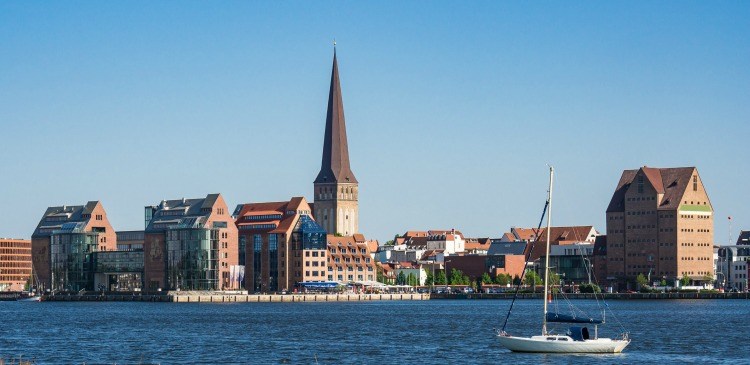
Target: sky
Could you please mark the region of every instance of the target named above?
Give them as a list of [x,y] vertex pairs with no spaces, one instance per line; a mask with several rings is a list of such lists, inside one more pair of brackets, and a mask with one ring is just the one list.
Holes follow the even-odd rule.
[[605,232],[605,210],[623,170],[644,166],[663,167],[697,166],[715,211],[715,243],[725,244],[730,238],[727,216],[732,216],[732,241],[741,229],[750,229],[750,151],[750,3],[741,1],[553,2],[321,2],[43,2],[0,1],[0,177],[0,237],[29,238],[47,206],[78,205],[100,199],[117,231],[143,229],[143,207],[165,199],[194,198],[221,192],[232,210],[239,203],[287,200],[295,195],[312,199],[312,183],[320,167],[334,37],[337,48],[352,168],[360,184],[360,232],[383,242],[406,230],[457,229],[472,237],[499,237],[513,226],[526,227],[537,225],[546,199],[548,164],[555,165],[553,225],[592,225]]

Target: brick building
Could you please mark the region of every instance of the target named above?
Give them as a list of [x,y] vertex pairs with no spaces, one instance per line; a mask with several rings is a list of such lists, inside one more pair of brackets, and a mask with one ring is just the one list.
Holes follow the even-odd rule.
[[358,201],[358,182],[351,169],[350,165],[342,96],[335,50],[329,93],[321,168],[314,182],[314,217],[328,233],[349,236],[359,232]]
[[116,234],[108,220],[106,212],[99,201],[90,201],[86,205],[74,206],[59,206],[47,208],[31,238],[33,267],[39,280],[39,289],[72,290],[78,290],[93,286],[93,278],[90,274],[89,264],[92,253],[99,251],[112,251],[117,249],[117,243]]
[[245,288],[251,292],[273,292],[293,289],[300,282],[325,281],[327,273],[326,238],[326,231],[312,218],[310,206],[304,197],[295,197],[288,201],[239,204],[233,214],[239,234],[239,249],[244,250],[245,280]]
[[30,240],[4,238],[0,238],[0,291],[20,291],[24,289],[32,274],[31,244]]
[[356,235],[339,237],[332,235],[327,235],[327,248],[329,253],[328,260],[328,281],[336,281],[342,283],[360,281],[377,281],[377,267],[373,256],[377,249],[378,245],[377,241],[368,241],[362,234],[354,234]]
[[209,194],[205,198],[191,199],[165,200],[158,205],[145,207],[144,262],[144,283],[147,290],[167,289],[196,290],[217,290],[239,288],[239,283],[235,280],[230,280],[230,272],[233,267],[238,265],[238,243],[237,228],[228,212],[227,206],[221,194]]
[[634,278],[639,274],[650,276],[652,280],[663,279],[672,282],[687,275],[694,283],[713,281],[713,209],[696,167],[666,168],[645,167],[624,171],[606,211],[607,227],[607,280],[621,289],[625,287],[633,287]]

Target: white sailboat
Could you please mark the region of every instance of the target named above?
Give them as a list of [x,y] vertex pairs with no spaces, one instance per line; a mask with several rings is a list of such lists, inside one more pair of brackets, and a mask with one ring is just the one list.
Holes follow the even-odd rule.
[[[498,332],[498,339],[501,345],[514,352],[547,353],[619,353],[631,343],[627,333],[623,333],[621,337],[616,339],[598,337],[598,325],[603,323],[603,320],[572,315],[567,315],[548,312],[549,284],[549,262],[552,192],[554,169],[550,165],[547,213],[547,228],[544,282],[544,310],[541,335],[527,337],[513,336],[502,330]],[[579,326],[571,327],[566,334],[554,334],[548,330],[548,322],[584,324],[594,324],[594,333],[592,337],[587,327]]]

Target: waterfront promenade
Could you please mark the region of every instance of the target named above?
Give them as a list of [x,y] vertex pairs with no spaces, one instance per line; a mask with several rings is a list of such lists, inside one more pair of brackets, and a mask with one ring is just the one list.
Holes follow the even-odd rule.
[[374,294],[231,294],[191,292],[181,292],[181,293],[147,294],[128,293],[124,294],[108,294],[92,293],[68,295],[69,294],[47,295],[43,296],[42,301],[124,301],[190,303],[257,303],[306,302],[355,302],[378,301],[412,301],[429,300],[431,295],[418,293]]

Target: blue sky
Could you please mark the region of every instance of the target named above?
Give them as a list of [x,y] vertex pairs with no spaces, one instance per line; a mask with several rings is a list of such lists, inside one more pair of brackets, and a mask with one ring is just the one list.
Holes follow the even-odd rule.
[[337,40],[352,167],[360,183],[360,230],[369,237],[385,240],[408,229],[456,228],[471,236],[497,237],[512,226],[534,226],[538,221],[546,194],[547,162],[557,167],[553,224],[593,225],[604,232],[604,212],[622,171],[646,165],[657,167],[697,166],[715,209],[715,241],[727,243],[727,215],[734,217],[733,230],[750,228],[748,139],[750,128],[750,2],[367,2],[258,3],[254,2],[5,2],[0,2],[0,186],[0,237],[29,237],[46,207],[101,199],[116,230],[143,229],[143,207],[159,201],[221,192],[230,204],[288,199],[292,196],[312,197],[312,182],[319,168],[332,54],[332,38]]

